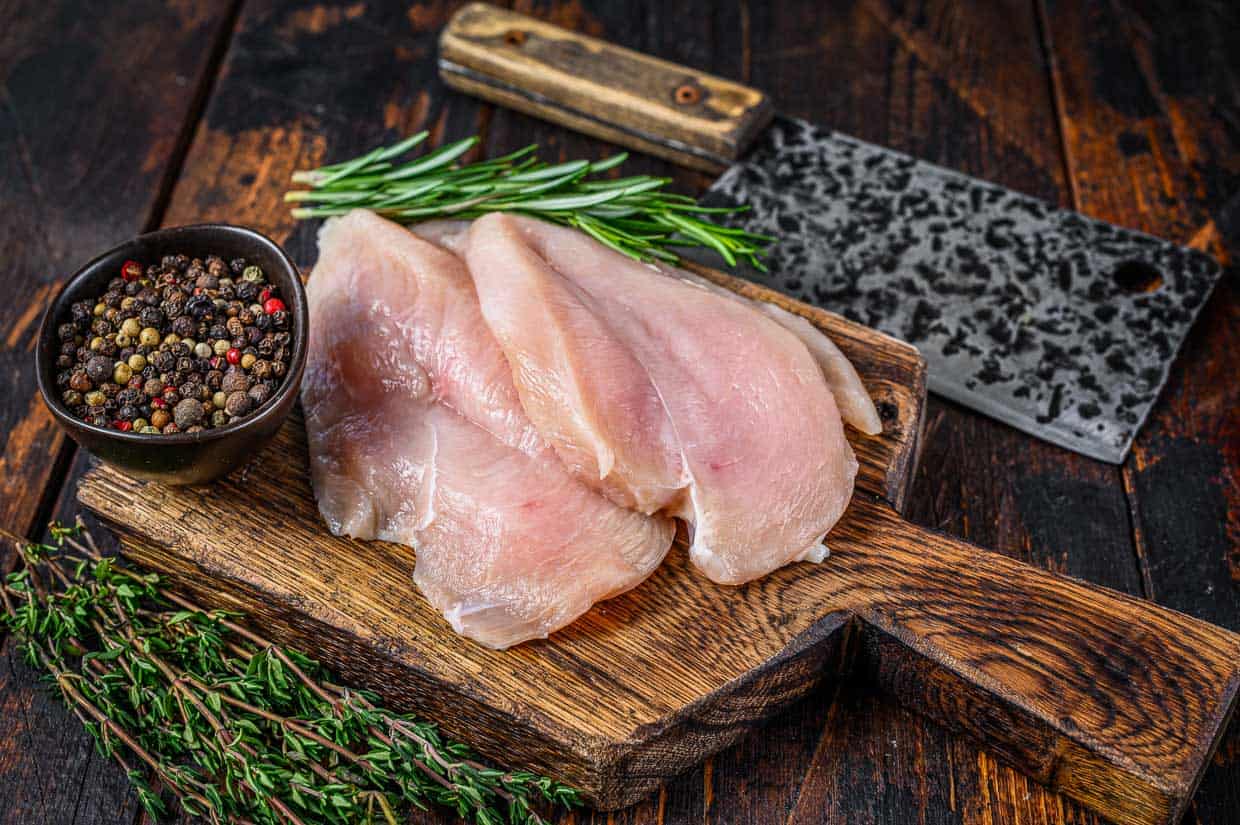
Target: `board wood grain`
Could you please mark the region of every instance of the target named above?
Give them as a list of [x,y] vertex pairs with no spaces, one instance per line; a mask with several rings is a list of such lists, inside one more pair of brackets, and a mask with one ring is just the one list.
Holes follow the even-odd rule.
[[850,433],[868,472],[844,518],[828,537],[833,554],[825,566],[796,564],[737,589],[715,585],[693,571],[682,546],[641,587],[601,605],[549,639],[494,652],[455,635],[410,583],[414,552],[403,546],[329,536],[318,516],[310,486],[304,428],[296,417],[247,469],[209,488],[171,488],[137,481],[104,466],[86,475],[78,500],[121,530],[126,552],[209,604],[246,611],[282,641],[313,652],[352,683],[374,688],[395,706],[421,712],[492,758],[534,767],[581,788],[590,802],[608,809],[631,803],[830,678],[857,677],[955,729],[977,736],[1027,773],[1123,823],[1169,823],[1189,798],[1240,688],[1240,636],[1156,606],[1015,562],[902,521],[889,498],[900,499],[920,434],[924,366],[908,345],[780,296],[769,296],[831,331],[898,424],[874,440]]

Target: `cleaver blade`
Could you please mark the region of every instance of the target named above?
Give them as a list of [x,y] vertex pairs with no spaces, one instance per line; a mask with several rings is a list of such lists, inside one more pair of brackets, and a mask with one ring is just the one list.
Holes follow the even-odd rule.
[[745,205],[748,211],[727,218],[732,224],[777,237],[767,256],[768,272],[743,272],[758,282],[913,343],[928,361],[929,389],[1040,438],[1104,461],[1121,463],[1166,380],[1173,359],[1222,270],[1213,259],[1202,253],[1066,211],[1037,199],[798,120],[779,116],[761,91],[483,3],[471,3],[455,13],[440,37],[440,74],[448,86],[607,140],[722,175],[707,192],[706,205]]
[[1222,271],[1215,259],[1203,253],[1058,208],[1041,200],[801,121],[777,116],[744,158],[725,171],[704,198],[708,205],[748,205],[748,210],[725,219],[730,224],[777,237],[766,258],[768,272],[745,271],[749,278],[917,345],[927,362],[930,390],[1045,440],[1100,460],[1120,464],[1162,389],[1175,356]]

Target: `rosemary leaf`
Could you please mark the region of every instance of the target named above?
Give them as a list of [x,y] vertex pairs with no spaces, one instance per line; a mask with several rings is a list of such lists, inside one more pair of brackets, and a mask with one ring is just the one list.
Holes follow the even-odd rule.
[[761,255],[774,238],[716,224],[708,217],[742,211],[745,207],[702,207],[687,196],[666,191],[669,179],[641,176],[613,179],[599,176],[620,166],[628,158],[625,152],[593,162],[579,160],[550,165],[533,157],[537,146],[528,146],[504,156],[462,165],[458,160],[479,142],[477,136],[457,141],[403,162],[396,159],[421,145],[427,137],[423,131],[389,147],[380,147],[351,160],[293,174],[292,182],[310,187],[285,193],[286,202],[299,205],[290,210],[296,220],[341,216],[355,208],[369,209],[406,225],[436,218],[472,219],[496,211],[516,212],[582,230],[603,244],[637,260],[677,261],[676,247],[703,247],[715,249],[730,265],[742,261],[764,271]]

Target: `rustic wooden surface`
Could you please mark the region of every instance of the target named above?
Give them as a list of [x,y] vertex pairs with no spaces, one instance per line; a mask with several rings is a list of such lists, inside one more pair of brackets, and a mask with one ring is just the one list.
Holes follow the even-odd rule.
[[[461,642],[434,608],[410,592],[411,550],[402,546],[325,535],[310,483],[303,422],[295,417],[246,471],[208,488],[169,487],[141,482],[111,467],[95,468],[80,483],[77,499],[122,534],[125,554],[191,592],[205,606],[248,613],[279,643],[310,651],[349,680],[380,692],[390,706],[427,716],[492,759],[509,759],[565,780],[606,810],[633,803],[827,680],[865,680],[906,706],[974,736],[1035,778],[1126,824],[1172,823],[1188,800],[1240,689],[1240,636],[1176,612],[1006,558],[903,521],[888,503],[863,486],[832,533],[830,568],[794,564],[742,588],[717,587],[693,570],[681,545],[642,586],[599,606],[549,639],[500,652]],[[845,349],[864,376],[876,360],[918,371],[907,348],[839,318],[825,318],[831,330],[851,329],[861,342]],[[896,387],[880,393],[881,403],[920,407]],[[899,449],[860,454],[865,462]],[[899,439],[899,430],[875,440]]]
[[[303,265],[313,261],[313,227],[294,227],[276,202],[290,169],[348,155],[426,124],[441,138],[483,132],[488,153],[539,140],[552,154],[601,156],[605,145],[446,93],[434,75],[435,38],[456,4],[267,2],[219,3],[22,2],[0,1],[0,245],[6,266],[0,359],[10,390],[0,400],[0,429],[5,437],[0,506],[7,527],[30,534],[52,513],[73,514],[71,488],[88,463],[60,441],[33,395],[32,344],[38,304],[75,264],[144,227],[222,217],[270,231]],[[765,90],[780,109],[1102,217],[1209,249],[1231,264],[1240,240],[1240,54],[1233,45],[1240,18],[1235,4],[1045,0],[906,4],[893,0],[685,3],[582,2],[517,3],[527,13]],[[1240,630],[1240,407],[1240,282],[1231,270],[1202,314],[1128,463],[1119,470],[1051,448],[949,403],[931,401],[923,455],[909,506],[912,519],[1024,560],[1138,595]],[[859,690],[826,687],[643,803],[610,817],[578,814],[577,822],[1092,823],[1097,819],[958,736]],[[0,666],[0,822],[137,823],[141,820],[121,772],[91,751],[75,720],[45,696],[5,642]],[[1186,823],[1231,825],[1240,806],[1240,725],[1233,723],[1186,815]],[[681,191],[700,192],[709,179],[659,161],[633,157],[635,170],[674,177]]]

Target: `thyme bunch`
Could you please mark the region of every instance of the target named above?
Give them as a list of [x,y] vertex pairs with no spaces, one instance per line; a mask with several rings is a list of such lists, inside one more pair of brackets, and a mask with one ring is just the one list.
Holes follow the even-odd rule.
[[127,773],[145,810],[155,819],[167,813],[161,789],[177,797],[185,811],[211,822],[245,825],[308,825],[312,823],[400,823],[411,807],[442,806],[481,825],[540,825],[538,806],[567,808],[580,804],[576,791],[529,772],[499,770],[477,762],[465,746],[444,739],[433,724],[384,709],[373,694],[339,685],[319,664],[296,650],[276,646],[240,623],[238,614],[206,610],[165,588],[158,575],[131,568],[118,558],[104,557],[80,523],[72,529],[53,525],[51,545],[16,542],[20,563],[0,589],[3,623],[18,639],[26,661],[39,669],[89,731],[101,753],[116,760]]
[[552,165],[535,159],[536,144],[504,156],[462,165],[456,161],[480,141],[476,136],[445,145],[422,156],[401,162],[396,159],[422,144],[430,134],[424,130],[392,146],[378,148],[348,161],[294,173],[291,181],[311,188],[286,192],[285,202],[311,205],[292,208],[295,219],[330,217],[363,207],[405,225],[438,218],[467,219],[498,211],[516,212],[579,229],[609,247],[638,260],[678,261],[674,247],[702,247],[714,249],[732,266],[739,260],[765,271],[759,256],[773,238],[715,224],[707,216],[742,211],[746,208],[704,208],[687,196],[664,191],[671,179],[648,176],[601,178],[597,177],[625,162],[626,152],[593,162],[578,160]]

